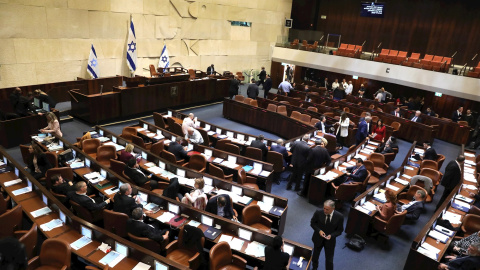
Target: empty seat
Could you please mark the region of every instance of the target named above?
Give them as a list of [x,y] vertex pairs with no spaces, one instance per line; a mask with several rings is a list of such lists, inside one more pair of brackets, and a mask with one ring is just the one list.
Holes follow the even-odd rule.
[[291,115],[289,116],[292,118],[298,120],[300,120],[301,113],[297,111],[292,111]]
[[9,237],[13,237],[14,236],[14,232],[22,228],[22,205],[18,205],[13,208],[0,215],[0,223],[2,228],[0,231],[0,239],[2,238]]
[[161,153],[164,149],[164,141],[160,141],[158,142],[153,144],[150,149],[150,152],[155,155],[160,156]]
[[134,135],[132,135],[132,143],[137,145],[141,148],[148,150],[150,150],[152,144],[151,142],[147,143],[145,143],[143,139],[141,137]]
[[262,150],[258,148],[252,147],[247,147],[245,152],[245,156],[254,159],[259,160],[263,160]]
[[308,110],[316,112],[318,112],[318,108],[309,106],[307,109]]
[[309,124],[311,119],[311,116],[307,114],[302,114],[301,113],[300,118],[299,120],[304,123]]
[[266,233],[271,233],[271,229],[272,221],[268,218],[262,215],[260,207],[257,205],[250,205],[246,207],[245,207],[242,212],[242,223],[258,230],[262,231]]
[[277,105],[270,103],[269,105],[268,103],[267,110],[269,111],[276,112],[277,110]]
[[228,242],[222,242],[215,245],[210,249],[209,256],[210,270],[225,270],[229,269],[234,270],[241,270],[246,269],[247,261],[241,257],[237,255],[233,255],[230,247]]
[[15,236],[19,241],[21,243],[25,246],[25,251],[27,256],[27,260],[32,258],[37,245],[38,232],[36,223],[35,225],[34,223],[31,228],[27,231],[27,230],[16,231],[14,232]]
[[235,101],[243,102],[245,98],[245,97],[240,95],[236,95],[234,98]]
[[121,176],[126,166],[127,165],[123,162],[118,160],[112,159],[110,159],[110,169],[114,172],[120,176]]
[[420,61],[421,63],[425,65],[429,65],[432,61],[434,56],[432,55],[425,54],[424,58]]
[[287,116],[287,111],[286,106],[282,105],[281,105],[277,107],[277,113],[281,114],[285,116]]
[[258,101],[256,100],[252,100],[250,103],[250,105],[257,107],[258,107]]
[[71,249],[70,245],[66,242],[60,239],[50,238],[43,242],[39,256],[37,256],[28,261],[28,269],[38,269],[59,270],[70,269],[71,261]]
[[250,102],[254,99],[250,98],[245,98],[243,102],[246,104],[250,105]]
[[247,176],[245,170],[242,168],[238,170],[238,175],[237,182],[241,185],[245,187],[257,190],[259,190],[259,188],[257,184],[256,183],[256,179],[255,177]]
[[168,127],[165,122],[163,117],[160,113],[154,112],[153,114],[154,122],[155,126],[165,129],[168,129]]
[[203,248],[205,241],[205,237],[200,237],[202,238],[196,240],[201,242],[200,243],[192,241],[192,239],[188,239],[184,236],[185,232],[185,227],[182,227],[178,235],[178,239],[173,241],[166,246],[166,258],[176,262],[187,267],[194,270],[199,268],[201,263],[203,254],[203,250],[197,250]]
[[421,53],[411,53],[411,55],[408,59],[408,62],[419,62],[420,54]]
[[96,160],[101,164],[108,167],[110,166],[110,159],[116,159],[116,150],[115,146],[111,145],[103,145],[99,147],[98,146],[97,151]]
[[374,171],[380,175],[385,175],[388,169],[388,166],[385,162],[385,156],[379,153],[372,153],[370,156],[369,160],[370,160],[373,162],[374,166]]
[[209,174],[211,175],[231,182],[232,180],[233,182],[233,174],[227,175],[225,175],[223,170],[220,168],[216,166],[211,163],[209,163]]
[[398,50],[390,50],[388,56],[387,54],[387,59],[393,60],[394,58],[395,60],[398,54]]
[[233,154],[240,155],[240,150],[239,146],[229,143],[227,143],[226,145],[225,143],[224,151],[228,152]]
[[178,160],[176,160],[176,158],[174,154],[168,151],[164,150],[161,153],[161,157],[165,159],[169,162],[180,165],[184,163],[184,159]]
[[205,171],[207,162],[205,157],[203,155],[199,154],[193,154],[190,158],[189,162],[186,163],[181,166],[186,167],[195,170],[199,172],[203,172]]
[[82,142],[82,149],[85,153],[89,155],[98,153],[97,152],[97,149],[101,144],[100,140],[96,139],[87,139],[83,141]]
[[122,134],[119,136],[122,138],[130,142],[131,142],[131,136],[133,135],[137,135],[137,129],[133,127],[125,127],[124,129],[123,127]]
[[386,58],[388,55],[390,51],[389,49],[382,49],[380,53],[378,55],[379,57]]
[[124,213],[116,212],[111,210],[105,209],[104,208],[103,213],[104,229],[105,229],[121,237],[127,238],[127,230],[126,225],[129,218],[129,216]]

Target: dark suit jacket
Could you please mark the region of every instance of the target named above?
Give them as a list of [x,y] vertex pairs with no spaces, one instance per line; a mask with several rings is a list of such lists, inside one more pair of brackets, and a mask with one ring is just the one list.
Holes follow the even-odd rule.
[[[344,216],[339,212],[333,210],[333,216],[331,217],[331,221],[327,226],[326,222],[326,216],[323,210],[317,210],[313,216],[311,220],[311,226],[314,231],[312,238],[314,245],[321,245],[325,241],[333,241],[334,245],[336,241],[336,237],[340,236],[343,231],[343,222]],[[331,234],[331,239],[327,240],[318,234],[321,229],[327,236]]]
[[107,204],[106,202],[96,203],[95,203],[93,199],[85,195],[80,195],[75,192],[74,192],[70,194],[70,199],[92,212],[99,210],[104,208]]
[[247,95],[249,98],[256,99],[259,93],[259,89],[257,85],[253,83],[251,85],[250,83],[247,89]]
[[[401,112],[398,112],[399,116],[396,117],[402,117],[402,116]],[[395,113],[397,112],[393,111],[390,113],[395,116]]]
[[229,93],[232,95],[238,95],[239,85],[240,85],[240,81],[236,79],[232,79],[230,85],[229,89]]
[[272,87],[272,80],[271,78],[267,78],[264,83],[263,87],[265,91],[269,91]]
[[480,269],[480,256],[464,256],[454,259],[447,263],[448,267],[449,270],[475,270]]
[[273,151],[280,153],[283,155],[283,166],[286,167],[287,165],[286,159],[288,156],[288,152],[285,146],[283,146],[276,144],[278,145],[275,145],[271,146],[270,150]]
[[140,208],[144,207],[140,204],[136,204],[135,199],[126,195],[121,195],[120,193],[116,193],[114,197],[113,211],[127,214],[130,217],[134,209],[140,207]]
[[262,142],[264,141],[258,140],[253,140],[251,143],[250,147],[252,147],[257,148],[262,150],[262,155],[264,160],[266,156],[268,150],[267,146]]
[[263,270],[281,270],[286,269],[286,267],[290,258],[289,254],[280,250],[275,250],[270,246],[266,246],[265,249],[265,262]]
[[223,212],[224,210],[224,217],[228,219],[232,219],[234,215],[234,213],[232,207],[230,196],[225,194],[222,194],[211,198],[207,203],[205,210],[206,211],[213,214],[218,215],[217,213],[218,207],[217,200],[219,196],[225,197],[226,201],[226,202]]
[[451,160],[448,164],[445,170],[445,172],[441,182],[441,185],[445,187],[445,189],[450,190],[451,190],[460,182],[461,178],[461,172],[459,167],[455,160]]
[[461,115],[459,115],[457,110],[453,113],[452,117],[452,121],[455,122],[459,122],[457,121],[461,120]]
[[172,142],[169,144],[168,151],[171,153],[175,155],[177,161],[183,159],[189,160],[188,159],[188,154],[185,150],[182,145],[176,142]]
[[423,112],[423,114],[427,114],[426,115],[435,117],[436,115],[434,111],[432,110],[431,109],[430,113],[426,111]]
[[50,107],[51,108],[55,108],[56,104],[56,102],[48,95],[46,95],[40,94],[39,99],[42,103],[48,103]]
[[[52,168],[52,166],[44,153],[41,153],[37,158],[37,165],[39,168],[43,176],[44,176],[47,170]],[[33,163],[33,155],[32,155],[29,162],[28,167],[32,173],[33,172],[35,171],[35,167]]]
[[307,165],[308,156],[309,156],[311,149],[305,141],[295,141],[292,145],[291,150],[292,154],[291,163],[295,168],[295,166],[299,168],[305,168]]
[[325,147],[320,146],[316,146],[311,150],[309,155],[307,159],[307,162],[310,167],[311,170],[322,167],[322,166],[330,164],[331,160],[331,158],[328,151]]
[[424,158],[422,159],[426,160],[430,160],[437,161],[438,156],[437,155],[436,150],[431,147],[427,149],[424,154]]
[[213,67],[212,69],[212,66],[209,66],[207,69],[207,75],[215,74],[214,73],[215,71]]
[[407,210],[406,219],[411,220],[418,220],[419,217],[424,208],[424,203],[423,201],[421,202],[417,202],[406,209]]
[[75,191],[75,187],[74,186],[70,186],[67,182],[65,182],[59,185],[51,187],[52,191],[58,194],[64,195],[66,196],[70,196],[71,192],[73,192]]
[[[414,121],[414,122],[421,123],[422,123],[422,119],[423,118],[419,117],[415,120],[417,121]],[[410,120],[413,122],[413,120],[413,119],[415,116],[416,115],[412,116]]]
[[134,168],[131,168],[127,166],[124,171],[125,173],[135,184],[139,186],[143,186],[144,184],[150,180],[143,174],[138,171]]
[[13,107],[15,113],[21,116],[27,116],[29,115],[29,111],[33,113],[33,110],[31,102],[25,97],[21,95],[17,95],[13,93],[9,96],[9,98],[11,103]]
[[267,71],[263,70],[258,74],[258,76],[261,81],[264,81],[266,77],[266,72]]
[[368,174],[366,169],[364,165],[363,165],[357,170],[356,171],[356,166],[354,166],[347,168],[348,171],[353,172],[355,171],[355,173],[353,173],[349,176],[347,177],[346,182],[363,182],[366,178]]
[[163,242],[164,240],[163,235],[167,232],[164,230],[159,230],[141,221],[130,219],[127,222],[127,232],[132,234],[138,237],[143,237],[148,238],[155,241],[159,243]]
[[[325,121],[324,126],[325,130],[324,133],[328,133],[330,128],[334,125],[327,124]],[[320,121],[316,123],[314,127],[317,129],[322,131],[322,122]]]
[[356,139],[359,141],[361,141],[365,139],[368,135],[367,125],[368,125],[366,121],[363,120],[359,123],[358,128],[356,135]]

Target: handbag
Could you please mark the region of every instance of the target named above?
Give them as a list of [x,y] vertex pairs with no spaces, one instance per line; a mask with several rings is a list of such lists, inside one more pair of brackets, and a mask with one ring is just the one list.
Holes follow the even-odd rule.
[[360,251],[364,249],[366,243],[364,239],[360,236],[358,234],[354,234],[356,235],[353,235],[349,242],[346,243],[346,246],[353,250],[358,251]]

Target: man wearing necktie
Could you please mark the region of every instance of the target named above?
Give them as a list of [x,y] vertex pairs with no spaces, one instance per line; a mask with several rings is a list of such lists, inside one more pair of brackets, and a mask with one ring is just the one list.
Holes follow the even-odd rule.
[[87,186],[86,182],[82,181],[80,181],[75,184],[75,192],[71,194],[70,199],[86,209],[91,212],[97,211],[102,209],[107,206],[110,202],[110,198],[105,201],[101,201],[103,200],[99,197],[97,197],[97,201],[96,201],[88,196],[87,195]]
[[401,107],[397,107],[392,113],[392,115],[396,116],[397,117],[401,117],[400,108]]
[[343,222],[344,218],[343,215],[335,210],[335,203],[331,200],[326,200],[324,203],[323,210],[317,210],[311,220],[311,226],[314,230],[312,238],[314,245],[312,260],[313,270],[318,269],[318,261],[321,250],[325,247],[325,265],[326,270],[333,270],[333,263],[336,239],[343,231]]
[[422,121],[421,116],[420,118],[421,112],[422,111],[416,111],[415,115],[413,116],[411,120],[412,122],[416,122],[421,123]]
[[322,132],[323,133],[328,133],[328,129],[332,127],[332,125],[328,125],[326,122],[326,117],[322,115],[320,118],[320,121],[315,124],[315,128]]

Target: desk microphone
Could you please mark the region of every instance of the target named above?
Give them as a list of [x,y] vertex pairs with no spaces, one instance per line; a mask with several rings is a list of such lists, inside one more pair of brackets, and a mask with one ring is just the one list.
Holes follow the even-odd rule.
[[102,95],[103,91],[103,85],[101,85],[100,90],[100,95]]

